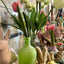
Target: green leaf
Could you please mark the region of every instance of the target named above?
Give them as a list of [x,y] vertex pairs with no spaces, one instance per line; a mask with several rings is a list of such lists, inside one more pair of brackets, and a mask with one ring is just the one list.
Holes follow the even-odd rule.
[[32,13],[31,11],[30,21],[31,23],[30,24],[33,32],[34,32],[36,27],[35,27],[36,15],[35,9],[33,9]]
[[15,28],[20,30],[20,28],[16,26],[11,24],[6,24],[9,25]]
[[16,17],[12,15],[13,18],[15,23],[17,24],[20,29],[21,27],[21,26],[19,22]]
[[47,17],[44,17],[44,19],[42,19],[39,25],[38,29],[39,29],[47,23]]
[[28,16],[23,12],[24,19],[26,24],[26,27],[28,35],[29,37],[30,25],[30,21]]
[[18,19],[21,26],[21,30],[23,31],[25,36],[27,37],[27,35],[25,23],[22,16],[19,6],[17,4],[17,9],[18,15]]
[[18,21],[16,17],[10,13],[10,12],[7,7],[3,1],[4,0],[1,0],[9,14],[11,15],[14,20],[14,21],[19,27],[20,29],[21,27],[21,26]]

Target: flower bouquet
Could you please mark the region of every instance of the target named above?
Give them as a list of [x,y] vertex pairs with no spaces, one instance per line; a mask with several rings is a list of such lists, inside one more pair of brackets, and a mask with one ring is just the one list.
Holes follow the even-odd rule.
[[[37,14],[37,12],[34,7],[30,13],[29,12],[27,13],[23,12],[25,11],[21,12],[21,10],[20,3],[18,2],[14,2],[16,3],[12,4],[13,10],[18,13],[18,16],[16,17],[13,15],[12,15],[3,1],[4,0],[1,0],[8,12],[12,17],[14,20],[14,24],[7,24],[10,25],[16,28],[17,29],[22,30],[24,35],[24,40],[25,44],[24,47],[19,50],[19,55],[18,53],[19,59],[19,64],[36,64],[36,51],[34,47],[33,47],[34,45],[35,46],[34,41],[35,38],[38,32],[47,22],[47,18],[49,15],[51,11],[50,12],[49,12],[47,16],[46,17],[43,11],[43,13],[39,13],[39,11]],[[49,29],[49,34],[50,32],[52,46],[57,53],[56,47],[55,49],[54,45],[55,47],[54,42],[54,29],[55,27],[51,25],[52,26],[48,26],[47,29],[48,31]],[[54,0],[55,2],[53,3],[57,3],[60,1]],[[31,44],[33,45],[32,47],[31,45],[30,45],[30,41],[31,39]],[[47,54],[47,49],[45,49],[45,50]],[[60,8],[61,8],[64,6],[62,5]],[[52,10],[54,8],[50,9]],[[59,6],[61,5],[60,3]],[[45,56],[46,58],[46,55]]]
[[[20,4],[19,2],[14,2],[12,5],[14,11],[18,13],[18,16],[17,17],[11,14],[7,7],[3,1],[4,0],[1,0],[8,12],[12,17],[14,20],[14,24],[7,24],[10,25],[16,28],[17,29],[22,30],[24,35],[24,40],[25,44],[24,42],[24,47],[20,49],[18,54],[19,60],[19,64],[36,64],[36,54],[37,56],[35,48],[32,46],[36,46],[35,45],[34,41],[36,36],[39,29],[46,24],[47,20],[47,17],[49,16],[45,16],[43,11],[43,13],[41,13],[41,14],[36,12],[34,8],[33,9],[30,13],[29,15],[29,11],[27,15],[25,12],[21,12],[20,7],[21,9]],[[30,45],[30,41],[31,43],[33,45]],[[48,13],[48,15],[49,15],[49,14]]]

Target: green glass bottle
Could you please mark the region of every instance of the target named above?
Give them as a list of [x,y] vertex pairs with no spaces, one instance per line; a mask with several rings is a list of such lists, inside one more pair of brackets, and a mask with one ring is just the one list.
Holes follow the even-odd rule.
[[35,48],[30,45],[30,42],[31,38],[29,37],[25,37],[24,40],[25,43],[23,49],[22,47],[19,51],[18,57],[19,55],[18,60],[19,58],[19,64],[36,64],[36,52]]

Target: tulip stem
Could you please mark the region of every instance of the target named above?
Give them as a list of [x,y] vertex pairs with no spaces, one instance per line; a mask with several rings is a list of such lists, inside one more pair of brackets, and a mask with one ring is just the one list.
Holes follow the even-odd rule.
[[48,17],[50,13],[53,9],[54,8],[53,6],[49,12],[47,17]]
[[54,36],[54,31],[52,29],[50,32],[49,30],[50,37],[51,35],[51,41],[53,47],[54,45],[54,41],[55,43]]
[[36,11],[38,14],[38,1],[36,0]]
[[41,12],[41,2],[39,2],[39,12]]

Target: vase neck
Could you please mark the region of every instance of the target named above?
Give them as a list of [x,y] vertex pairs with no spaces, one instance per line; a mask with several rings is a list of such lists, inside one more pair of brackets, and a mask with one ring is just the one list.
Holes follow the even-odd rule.
[[25,37],[24,40],[25,44],[23,45],[28,46],[30,45],[30,42],[31,38],[29,37]]

